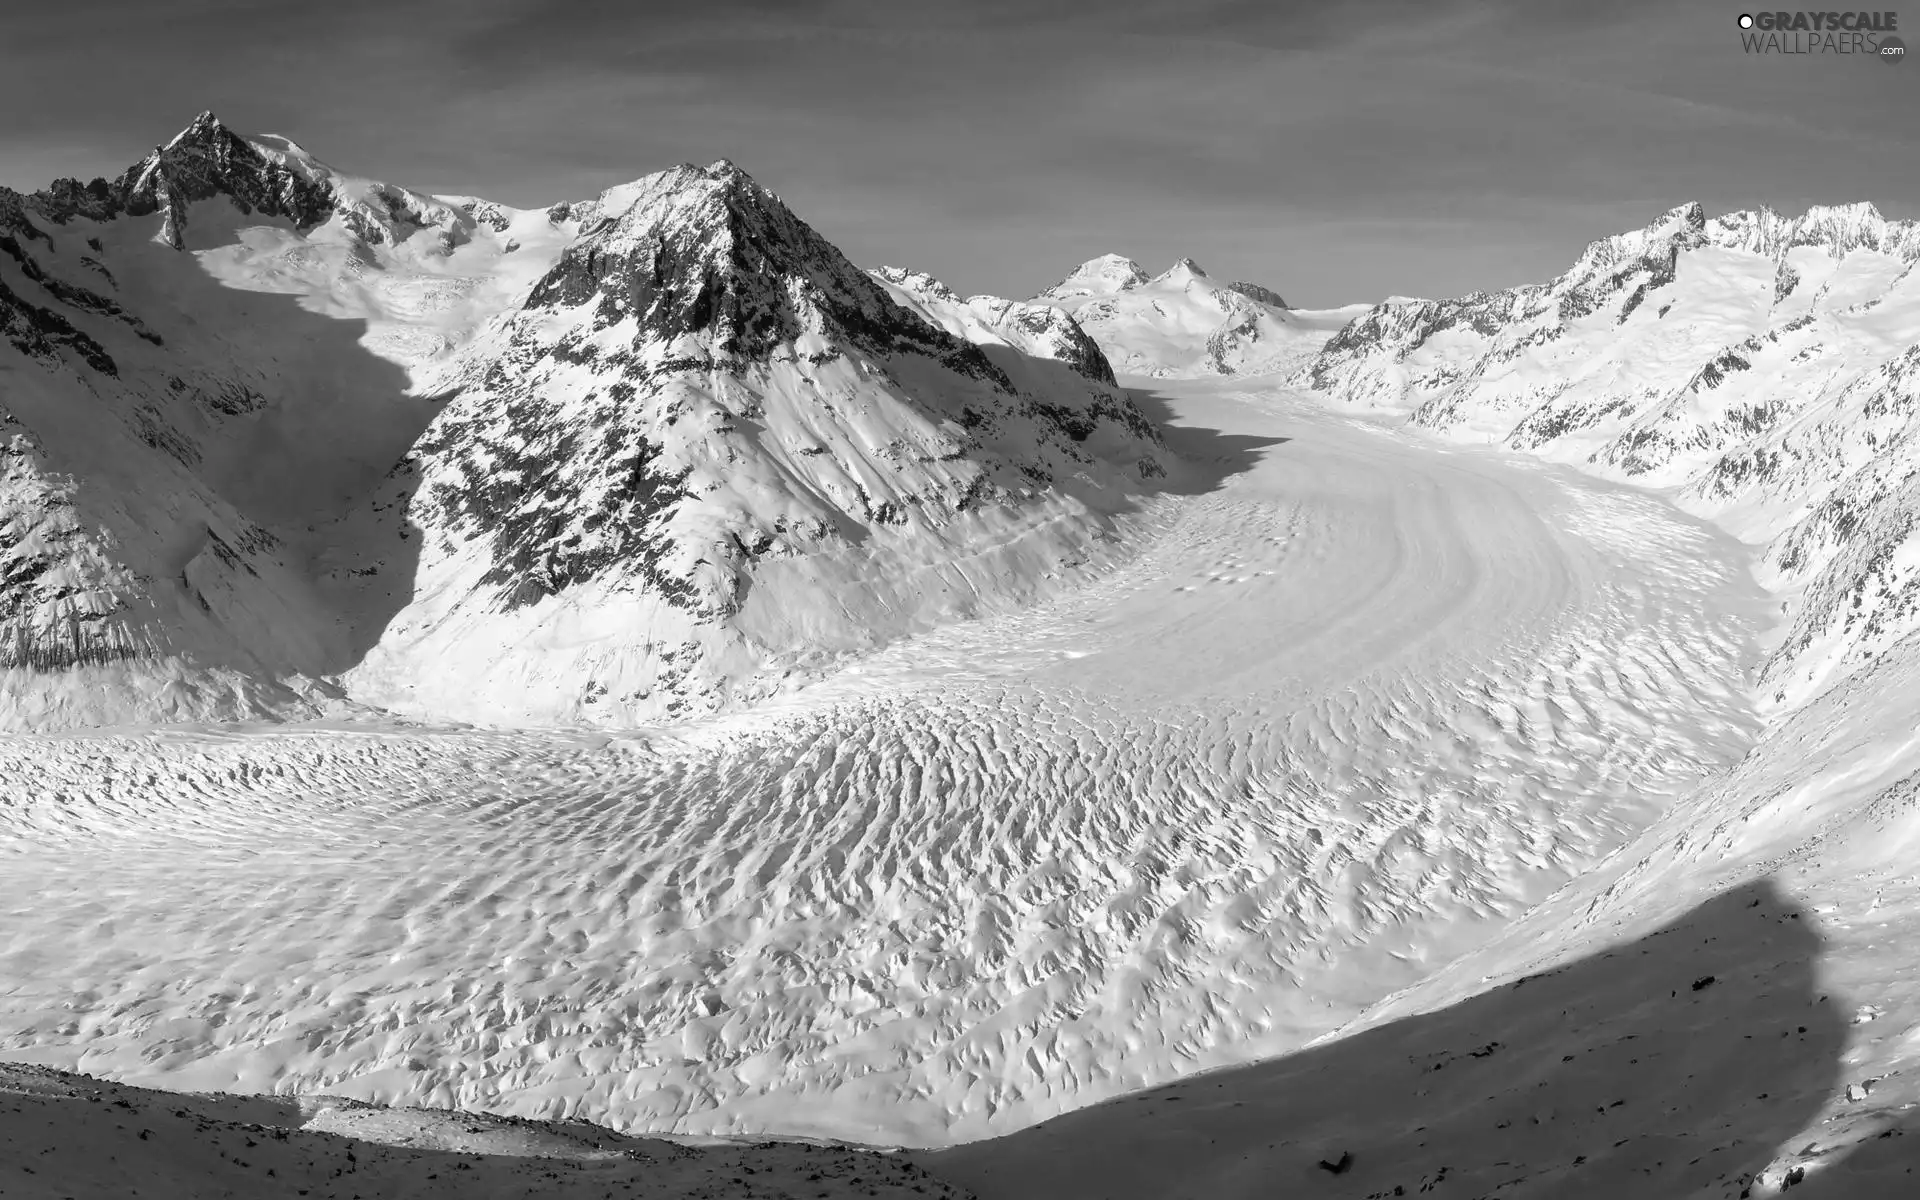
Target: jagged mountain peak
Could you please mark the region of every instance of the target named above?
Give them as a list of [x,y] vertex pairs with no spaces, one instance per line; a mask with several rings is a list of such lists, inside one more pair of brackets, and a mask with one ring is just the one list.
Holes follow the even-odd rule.
[[800,223],[779,197],[730,160],[721,159],[707,165],[680,164],[608,190],[596,202],[599,218],[619,221],[631,217],[652,221],[662,210],[677,210],[694,222],[709,224],[731,222],[758,235],[772,235],[776,228]]
[[1811,205],[1802,220],[1807,223],[1846,223],[1851,224],[1884,223],[1885,219],[1873,202],[1862,201],[1837,205]]
[[1785,214],[1768,206],[1726,214],[1711,221],[1709,241],[1728,248],[1746,250],[1779,258],[1797,247],[1817,247],[1838,258],[1855,249],[1873,249],[1911,262],[1920,260],[1920,222],[1887,220],[1873,203],[1810,206],[1803,215]]
[[[628,581],[687,621],[722,621],[739,612],[754,560],[769,552],[812,553],[857,527],[937,529],[986,502],[1093,462],[1082,442],[1121,445],[1136,474],[1152,474],[1150,425],[1112,390],[1112,373],[1093,344],[1061,315],[980,309],[967,320],[943,287],[914,272],[868,275],[745,171],[725,161],[705,167],[681,164],[548,213],[573,236],[518,308],[487,335],[498,354],[462,377],[461,393],[421,442],[431,526],[481,537],[503,615],[612,579]],[[501,476],[542,481],[538,503],[502,505]],[[570,498],[571,477],[607,481],[586,499]],[[536,445],[567,445],[565,470]],[[957,321],[953,327],[927,313],[925,296]],[[890,465],[865,467],[872,452]]]
[[183,249],[188,207],[194,202],[225,194],[242,211],[285,217],[304,227],[316,224],[331,211],[331,197],[324,185],[286,164],[274,160],[222,123],[210,109],[198,115],[170,141],[152,152],[111,184],[118,209],[134,216],[157,212],[164,216],[158,239]]
[[[475,214],[408,189],[337,172],[291,139],[280,135],[241,135],[208,109],[112,181],[101,178],[84,185],[73,179],[60,179],[31,198],[36,212],[61,225],[77,218],[105,221],[124,216],[161,216],[154,239],[184,250],[194,205],[223,196],[244,216],[286,219],[303,232],[336,217],[361,241],[376,245],[403,241],[418,229],[431,228],[439,232],[438,248],[447,252],[471,239]],[[497,227],[508,210],[487,205]]]
[[208,109],[198,114],[167,143],[158,149],[162,152],[190,145],[211,146],[236,137],[212,110]]
[[1208,279],[1207,273],[1196,261],[1189,257],[1181,257],[1165,271],[1151,279],[1149,283],[1170,282],[1178,283],[1196,279]]
[[1912,262],[1920,259],[1920,221],[1887,219],[1870,201],[1849,204],[1812,206],[1796,223],[1792,240],[1795,245],[1820,245],[1839,256],[1855,248],[1872,248]]
[[1708,218],[1698,201],[1670,208],[1646,226],[1601,238],[1590,244],[1563,280],[1586,278],[1595,271],[1651,256],[1664,256],[1704,244],[1780,257],[1796,247],[1817,247],[1838,258],[1856,249],[1868,248],[1909,261],[1920,261],[1920,222],[1889,220],[1870,202],[1812,206],[1797,216],[1765,205]]
[[1673,207],[1662,214],[1660,218],[1653,223],[1653,228],[1662,229],[1680,227],[1698,230],[1705,228],[1706,217],[1703,205],[1697,201],[1690,201]]
[[[971,347],[950,342],[924,320],[897,305],[884,289],[750,175],[725,159],[705,168],[684,164],[611,189],[589,204],[556,208],[556,216],[580,222],[581,233],[529,295],[528,308],[572,308],[595,303],[597,329],[633,318],[639,335],[667,348],[687,337],[700,343],[666,351],[672,357],[714,355],[728,359],[758,359],[808,333],[870,349],[908,345],[961,366]],[[983,360],[970,371],[988,370]]]
[[557,205],[561,217],[580,221],[583,229],[592,232],[633,212],[676,206],[712,219],[728,212],[772,212],[786,209],[778,197],[730,159],[722,158],[704,166],[685,162],[615,185],[588,202]]
[[1563,280],[1580,280],[1599,270],[1604,270],[1654,254],[1664,253],[1681,244],[1697,244],[1705,235],[1707,220],[1704,209],[1698,202],[1691,202],[1670,208],[1645,226],[1596,239],[1587,246]]

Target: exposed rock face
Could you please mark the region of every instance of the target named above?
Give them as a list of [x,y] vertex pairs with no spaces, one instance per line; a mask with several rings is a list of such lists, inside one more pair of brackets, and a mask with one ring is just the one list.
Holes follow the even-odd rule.
[[270,158],[257,147],[225,127],[211,112],[204,112],[164,146],[158,148],[111,183],[100,178],[84,186],[74,179],[61,179],[32,198],[35,210],[61,225],[79,216],[101,222],[121,215],[142,216],[159,212],[163,219],[158,237],[177,249],[183,247],[190,205],[219,196],[225,198],[242,213],[286,218],[305,229],[332,215],[331,190]]
[[[1062,461],[1084,461],[1078,445],[1106,415],[1085,395],[1075,405],[1022,391],[987,352],[907,308],[731,163],[675,168],[570,210],[584,230],[500,330],[499,352],[476,358],[464,391],[421,442],[425,496],[414,512],[428,527],[490,544],[493,560],[482,581],[505,587],[507,607],[518,607],[612,571],[632,571],[671,605],[712,618],[735,611],[748,562],[766,553],[792,553],[844,526],[944,520],[1019,480],[1045,484]],[[740,433],[742,423],[777,422],[800,390],[848,433],[861,418],[827,398],[857,380],[857,392],[899,408],[883,420],[898,460],[892,478],[807,480],[816,502],[774,512],[749,502],[728,505],[720,556],[672,535],[676,513],[687,526],[707,520],[700,496],[733,491],[705,465],[716,457],[738,472],[813,477],[827,464],[797,462]],[[1037,315],[1000,313],[996,320],[1055,326]],[[912,370],[925,382],[909,391],[895,373]],[[1083,368],[1099,362],[1076,344]],[[1136,415],[1131,434],[1150,433]]]
[[1884,220],[1869,204],[1814,209],[1796,218],[1762,209],[1709,219],[1699,205],[1684,205],[1642,229],[1595,241],[1563,275],[1547,283],[1438,301],[1396,301],[1373,307],[1334,336],[1301,379],[1345,403],[1407,410],[1413,423],[1589,465],[1628,478],[1681,488],[1690,505],[1730,521],[1745,537],[1768,542],[1767,560],[1782,585],[1806,589],[1764,674],[1777,700],[1792,701],[1866,661],[1920,623],[1920,546],[1915,540],[1916,343],[1920,338],[1920,222]]
[[[259,393],[236,377],[232,357],[176,337],[205,315],[171,304],[136,314],[122,292],[119,257],[132,222],[177,230],[188,186],[175,168],[204,141],[218,158],[224,131],[201,120],[155,159],[94,190],[68,188],[26,197],[0,188],[0,727],[135,720],[138,716],[220,718],[304,708],[298,696],[275,681],[289,660],[313,648],[295,629],[277,646],[264,635],[292,598],[279,543],[225,502],[193,472],[205,465],[215,405],[236,403]],[[260,622],[248,632],[215,614],[230,600]],[[49,201],[62,190],[85,197],[100,219]],[[198,266],[157,248],[167,265],[198,274]]]
[[43,450],[11,413],[0,409],[0,607],[0,669],[21,668],[44,671],[107,663],[154,653],[152,629],[122,619],[141,599],[140,581],[108,555],[98,536],[92,536],[74,505],[75,482],[46,472]]
[[[953,369],[985,379],[993,370],[971,345],[949,341],[897,309],[882,289],[732,163],[720,161],[707,168],[681,167],[643,180],[631,194],[623,191],[572,211],[584,232],[526,300],[528,309],[569,308],[595,301],[597,330],[633,318],[637,339],[668,343],[709,333],[708,347],[718,360],[763,360],[811,331],[828,335],[851,348],[877,354],[908,352],[944,358]],[[825,322],[816,332],[806,328],[809,317]]]
[[[526,213],[469,197],[434,197],[336,172],[283,137],[240,137],[207,113],[117,179],[0,196],[0,350],[31,369],[31,387],[11,390],[1,629],[45,690],[61,664],[168,662],[247,709],[282,682],[320,676],[378,704],[483,719],[642,720],[726,703],[807,661],[1033,593],[1032,565],[1049,556],[1079,561],[1123,493],[1159,473],[1157,432],[1117,390],[1099,348],[1062,312],[987,300],[967,328],[951,329],[864,272],[731,163],[666,170],[589,200]],[[989,588],[956,576],[924,596],[981,538],[1026,563]]]
[[1241,281],[1235,281],[1227,284],[1228,289],[1268,306],[1283,309],[1291,307],[1277,292],[1257,284]]

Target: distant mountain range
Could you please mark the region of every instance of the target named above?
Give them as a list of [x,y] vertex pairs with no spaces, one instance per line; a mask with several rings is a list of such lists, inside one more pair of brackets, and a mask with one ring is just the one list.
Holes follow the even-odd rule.
[[1648,227],[1595,241],[1563,275],[1546,283],[1446,300],[1399,300],[1372,307],[1333,336],[1297,380],[1341,405],[1403,411],[1410,423],[1454,437],[1498,443],[1634,482],[1675,490],[1681,503],[1763,546],[1766,581],[1786,592],[1789,621],[1762,670],[1768,693],[1778,704],[1802,701],[1920,627],[1920,232],[1920,222],[1886,220],[1870,205],[1813,208],[1798,218],[1764,210],[1708,218],[1696,204],[1674,208]]
[[1277,292],[1253,283],[1214,281],[1192,259],[1182,259],[1155,277],[1130,259],[1109,255],[1085,262],[1057,284],[1036,296],[1034,301],[1070,313],[1099,344],[1116,369],[1126,374],[1163,377],[1259,375],[1292,371],[1308,360],[1335,331],[1366,309],[1364,305],[1330,310],[1291,309]]

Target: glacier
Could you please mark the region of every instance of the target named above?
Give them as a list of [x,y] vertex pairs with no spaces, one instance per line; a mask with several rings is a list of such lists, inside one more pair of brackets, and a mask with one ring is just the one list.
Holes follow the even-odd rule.
[[[1183,260],[1158,276],[1109,254],[1030,300],[961,295],[911,267],[856,267],[734,163],[675,167],[585,200],[527,211],[345,175],[282,136],[241,137],[207,114],[116,180],[0,195],[0,634],[0,1128],[70,1182],[115,1189],[537,1194],[1110,1195],[1906,1196],[1919,993],[1908,976],[1916,689],[1913,397],[1920,232],[1865,205],[1709,216],[1695,204],[1589,246],[1558,279],[1499,292],[1312,312]],[[53,1195],[25,1152],[0,1152],[6,1190]]]

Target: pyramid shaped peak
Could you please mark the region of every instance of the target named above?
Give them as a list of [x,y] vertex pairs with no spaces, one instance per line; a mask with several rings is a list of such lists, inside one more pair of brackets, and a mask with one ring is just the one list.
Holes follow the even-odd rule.
[[1203,279],[1208,277],[1204,269],[1191,257],[1182,257],[1155,279],[1176,282],[1197,278]]
[[201,112],[159,149],[161,153],[191,146],[204,146],[226,139],[237,139],[237,135],[210,109]]
[[897,304],[881,281],[908,288],[924,279],[906,272],[868,275],[797,215],[780,198],[726,159],[704,167],[682,164],[612,188],[587,205],[568,205],[557,219],[579,222],[579,234],[527,296],[527,310],[573,308],[591,303],[605,323],[631,318],[638,337],[670,346],[683,338],[701,339],[708,352],[732,360],[759,360],[806,329],[827,329],[855,344],[892,344],[892,340],[936,337],[929,325]]
[[1670,253],[1680,246],[1698,243],[1706,235],[1707,223],[1704,208],[1697,202],[1690,202],[1668,209],[1647,225],[1602,237],[1590,243],[1564,278],[1581,278],[1596,270],[1611,270],[1619,263],[1639,258],[1650,253]]
[[210,109],[206,109],[197,114],[182,131],[180,137],[196,131],[202,131],[227,128],[214,111]]
[[611,187],[590,201],[560,205],[548,211],[557,219],[574,219],[597,231],[617,226],[633,232],[664,222],[702,228],[730,226],[756,227],[785,224],[793,219],[781,199],[730,160],[723,158],[703,166],[685,162]]
[[80,214],[98,219],[159,213],[163,219],[155,238],[177,249],[185,248],[184,231],[191,205],[223,194],[243,213],[287,217],[303,228],[317,223],[332,212],[333,191],[322,181],[269,157],[259,146],[233,132],[210,110],[203,111],[163,146],[157,147],[102,189],[91,189],[85,199],[72,189],[49,189],[43,208],[58,221]]
[[663,190],[669,193],[686,191],[721,194],[743,192],[770,194],[768,190],[731,159],[722,157],[704,165],[685,163],[638,178],[630,183],[617,187],[614,191],[633,190],[651,192]]

